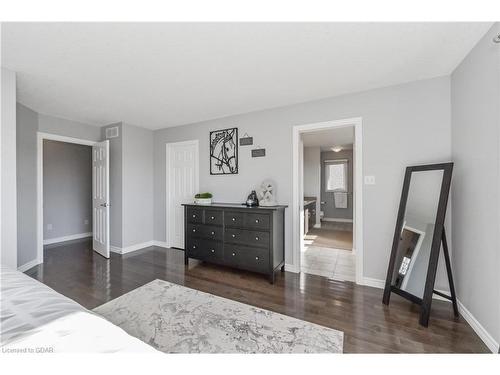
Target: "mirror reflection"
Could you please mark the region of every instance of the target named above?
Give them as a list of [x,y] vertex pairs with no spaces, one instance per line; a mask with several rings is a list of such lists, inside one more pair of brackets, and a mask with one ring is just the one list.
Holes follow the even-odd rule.
[[392,280],[392,285],[418,297],[423,297],[432,242],[441,186],[443,178],[443,170],[431,170],[427,171],[412,172],[405,214],[397,252],[395,265]]

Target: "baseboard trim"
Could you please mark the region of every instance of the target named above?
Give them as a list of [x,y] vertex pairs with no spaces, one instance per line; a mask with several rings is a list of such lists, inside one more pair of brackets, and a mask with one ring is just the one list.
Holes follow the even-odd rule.
[[18,267],[17,270],[21,272],[24,272],[37,265],[43,263],[38,260],[39,259],[35,259],[31,261],[26,263],[23,265]]
[[285,262],[285,271],[295,273],[299,273],[300,271],[295,265],[291,264],[286,264]]
[[143,249],[148,247],[155,246],[155,241],[149,241],[141,243],[125,247],[122,247],[110,246],[110,251],[120,254],[126,254],[135,251]]
[[88,232],[86,233],[82,233],[65,236],[61,237],[44,240],[43,241],[43,245],[49,245],[58,243],[63,242],[79,239],[90,237],[92,237],[93,233],[92,232]]
[[383,289],[385,286],[385,280],[383,280],[367,277],[363,277],[362,280],[362,285],[376,288],[381,289]]
[[162,241],[158,241],[154,240],[152,241],[154,246],[165,248],[169,248],[169,247],[167,243],[168,242]]
[[353,223],[353,219],[334,218],[332,218],[324,217],[320,220],[330,222],[338,222]]
[[490,350],[493,353],[498,353],[499,348],[499,344],[479,322],[465,306],[458,300],[457,303],[459,311],[462,316],[472,328],[485,344]]

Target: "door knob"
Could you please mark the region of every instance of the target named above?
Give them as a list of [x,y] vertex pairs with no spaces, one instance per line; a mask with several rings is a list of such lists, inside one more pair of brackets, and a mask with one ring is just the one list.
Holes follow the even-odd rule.
[[109,204],[105,202],[105,203],[100,204],[101,207],[108,207],[109,205]]

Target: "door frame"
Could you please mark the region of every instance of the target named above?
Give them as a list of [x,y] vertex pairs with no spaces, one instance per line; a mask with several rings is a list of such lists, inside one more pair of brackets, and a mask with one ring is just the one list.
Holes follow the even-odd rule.
[[354,171],[353,175],[354,183],[354,198],[353,196],[354,208],[353,213],[354,223],[353,250],[355,250],[356,264],[356,284],[363,284],[363,188],[362,117],[351,118],[307,124],[293,126],[292,132],[292,237],[293,271],[300,272],[301,268],[300,259],[300,252],[303,246],[302,230],[301,225],[301,213],[303,209],[303,178],[300,167],[303,162],[303,155],[300,151],[301,139],[300,134],[321,130],[354,126]]
[[[37,132],[37,206],[37,249],[37,263],[39,264],[43,263],[43,185],[43,140],[51,140],[82,145],[93,146],[99,142],[85,139],[76,138],[58,135],[56,134],[41,132]],[[91,203],[92,205],[92,198]]]
[[199,189],[200,166],[199,153],[199,139],[193,139],[193,140],[165,143],[165,152],[166,150],[165,159],[166,163],[165,168],[166,173],[165,178],[165,195],[166,199],[165,206],[165,229],[166,231],[165,236],[166,246],[171,248],[171,238],[170,234],[169,221],[168,219],[170,210],[171,210],[170,203],[170,191],[169,186],[170,180],[170,174],[169,153],[172,147],[177,146],[183,146],[192,145],[196,146],[195,157],[195,190],[198,191]]

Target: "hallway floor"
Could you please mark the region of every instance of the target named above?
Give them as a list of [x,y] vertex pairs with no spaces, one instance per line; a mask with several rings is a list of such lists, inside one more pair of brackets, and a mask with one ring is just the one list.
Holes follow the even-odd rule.
[[302,272],[327,277],[334,280],[343,281],[355,281],[355,255],[350,251],[346,250],[306,245],[305,251],[301,253],[301,268]]
[[301,272],[327,277],[331,279],[342,281],[355,281],[355,256],[352,251],[353,245],[353,223],[329,222],[323,221],[320,228],[312,228],[306,235],[304,239],[304,250],[301,254]]
[[352,250],[353,246],[353,223],[323,221],[321,221],[321,228],[311,228],[305,237],[305,241],[310,241],[312,246],[324,247],[347,250]]

